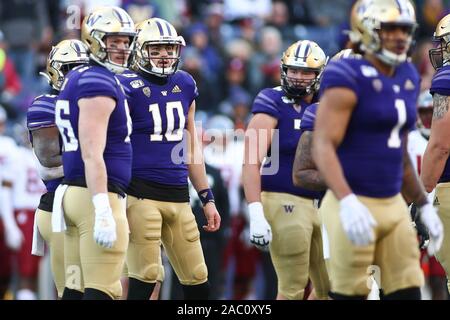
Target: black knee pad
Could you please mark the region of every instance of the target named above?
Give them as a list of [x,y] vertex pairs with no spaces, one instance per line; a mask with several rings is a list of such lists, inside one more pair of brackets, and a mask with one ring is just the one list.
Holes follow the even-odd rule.
[[86,288],[83,296],[83,300],[113,300],[109,295],[104,292],[97,289],[91,288]]
[[209,299],[209,295],[210,287],[208,280],[207,282],[197,285],[191,285],[193,286],[186,285],[182,285],[185,300],[207,300]]
[[387,294],[384,295],[383,300],[421,300],[421,292],[419,287],[412,287],[410,288],[402,289],[386,295]]
[[366,296],[350,295],[346,295],[334,292],[329,292],[329,296],[334,300],[365,300],[366,298]]
[[83,292],[65,287],[63,293],[61,300],[82,300],[83,298]]
[[133,278],[129,278],[129,284],[128,291],[127,300],[149,300],[155,286],[155,283],[149,283]]

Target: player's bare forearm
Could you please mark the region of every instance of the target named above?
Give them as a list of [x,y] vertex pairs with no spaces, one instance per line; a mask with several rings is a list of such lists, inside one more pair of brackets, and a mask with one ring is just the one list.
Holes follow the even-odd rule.
[[422,206],[428,202],[424,187],[420,181],[412,164],[409,156],[406,150],[403,155],[403,174],[402,195],[407,203],[411,203],[412,202],[419,206]]
[[97,156],[97,158],[83,158],[85,167],[86,184],[92,196],[93,196],[99,193],[108,193],[107,186],[107,175],[106,166],[102,156],[100,160]]
[[450,105],[450,97],[438,94],[434,94],[433,99],[433,116],[430,139],[424,154],[422,167],[421,178],[427,192],[431,192],[435,187],[444,170],[447,161],[449,156],[450,148],[450,116],[448,112]]
[[261,187],[260,164],[253,164],[245,163],[243,166],[242,179],[245,195],[245,197],[248,203],[257,202],[261,202]]
[[309,131],[303,133],[298,143],[294,161],[293,170],[293,179],[294,185],[298,187],[302,187],[307,189],[317,191],[321,191],[326,190],[326,186],[325,182],[317,169],[312,157],[312,140],[313,134]]
[[189,177],[190,180],[192,184],[197,192],[205,189],[210,188],[209,187],[207,179],[205,165],[203,161],[201,162],[203,163],[193,163],[188,165]]
[[33,143],[33,147],[36,155],[39,161],[44,167],[51,168],[57,167],[62,165],[61,149],[59,139],[59,132],[56,126],[52,127],[44,128],[32,131]]

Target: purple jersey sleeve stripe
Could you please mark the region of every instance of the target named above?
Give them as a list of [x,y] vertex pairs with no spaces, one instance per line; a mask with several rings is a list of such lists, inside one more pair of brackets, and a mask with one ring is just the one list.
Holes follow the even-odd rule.
[[303,116],[305,117],[309,117],[314,119],[316,116],[314,113],[308,110],[305,111]]
[[436,76],[432,81],[432,83],[435,83],[441,81],[449,81],[450,79],[450,72],[447,74],[441,74]]
[[275,106],[272,101],[272,103],[268,103],[260,98],[261,97],[257,97],[255,100],[255,105],[258,104],[263,106],[263,108],[267,108],[272,110],[277,113],[279,113],[279,111]]
[[43,112],[51,114],[55,114],[54,108],[53,110],[51,110],[46,108],[34,106],[31,106],[28,110],[28,112]]
[[30,107],[35,106],[44,107],[48,107],[52,109],[54,109],[55,105],[54,103],[40,100],[37,101],[35,100]]
[[38,122],[31,122],[27,124],[27,128],[32,131],[32,130],[41,129],[39,128],[53,127],[57,125],[54,122],[50,121],[40,121]]
[[357,86],[357,84],[356,80],[343,70],[338,68],[336,65],[329,65],[327,68],[326,73],[331,74],[329,73],[333,74],[333,73],[340,77],[342,77],[344,78],[352,84],[352,85]]
[[100,78],[109,82],[114,86],[116,85],[116,82],[111,78],[102,74],[90,72],[86,72],[80,77],[80,81],[81,79],[90,78]]
[[340,63],[337,63],[329,66],[337,66],[341,67],[347,71],[352,77],[356,78],[357,76],[357,74],[354,69],[353,69],[347,64],[343,61],[340,61]]
[[104,85],[104,86],[113,91],[115,91],[115,86],[111,85],[111,83],[107,81],[101,80],[103,79],[87,78],[83,78],[78,81],[79,85],[92,85],[94,86],[100,84]]
[[257,97],[261,98],[267,102],[273,104],[275,104],[275,101],[274,101],[263,93],[259,93]]

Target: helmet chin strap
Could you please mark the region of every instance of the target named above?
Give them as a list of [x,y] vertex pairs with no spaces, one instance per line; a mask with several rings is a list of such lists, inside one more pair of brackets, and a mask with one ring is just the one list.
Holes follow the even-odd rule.
[[406,61],[407,59],[407,54],[405,53],[399,55],[394,53],[393,52],[386,49],[382,48],[380,52],[375,55],[382,61],[387,64],[392,66],[396,66]]

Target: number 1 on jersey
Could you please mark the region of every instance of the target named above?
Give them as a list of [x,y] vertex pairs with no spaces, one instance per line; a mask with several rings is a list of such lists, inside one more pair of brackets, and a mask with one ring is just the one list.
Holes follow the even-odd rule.
[[390,136],[388,140],[388,147],[391,148],[399,148],[401,145],[400,133],[400,129],[402,128],[406,121],[406,110],[405,101],[400,99],[396,99],[395,102],[395,107],[397,111],[398,117],[397,124],[392,128]]

